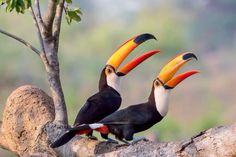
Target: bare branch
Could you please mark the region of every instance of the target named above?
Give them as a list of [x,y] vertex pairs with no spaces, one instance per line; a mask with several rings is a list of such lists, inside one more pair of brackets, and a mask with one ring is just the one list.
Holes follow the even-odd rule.
[[44,19],[44,23],[46,28],[47,34],[44,35],[48,36],[51,36],[52,34],[52,27],[54,19],[56,12],[57,3],[56,0],[49,0],[47,9]]
[[36,18],[32,5],[31,5],[29,9],[30,12],[33,18],[34,23],[37,29],[38,35],[39,40],[41,48],[43,52],[44,54],[45,52],[45,48],[44,47],[43,40],[40,28],[39,29],[39,25]]
[[55,39],[55,44],[56,50],[58,53],[59,38],[61,26],[62,15],[64,6],[65,0],[60,0],[60,2],[57,7],[56,10],[55,20],[54,24],[53,29],[54,30],[53,35]]
[[[40,43],[41,49],[43,53],[40,54],[40,56],[43,60],[43,62],[44,60],[46,64],[48,64],[48,60],[46,56],[46,53],[44,44],[41,30],[40,29],[39,25],[34,12],[32,5],[31,5],[29,9],[30,12],[33,18],[34,23],[36,27],[38,34],[38,38]],[[40,22],[40,19],[39,20]]]
[[45,27],[41,14],[41,12],[39,0],[35,0],[36,11],[35,14],[38,20],[39,25],[42,32],[45,31]]
[[40,55],[40,51],[33,46],[28,42],[19,37],[16,36],[7,32],[0,29],[0,33],[1,33],[18,41],[26,46],[32,50],[37,54]]

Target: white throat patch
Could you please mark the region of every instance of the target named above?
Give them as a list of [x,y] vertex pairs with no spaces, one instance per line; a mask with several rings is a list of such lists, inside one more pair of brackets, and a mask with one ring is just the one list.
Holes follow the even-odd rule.
[[156,105],[156,108],[163,118],[167,113],[168,111],[169,98],[169,94],[170,90],[166,90],[163,86],[157,86],[159,87],[155,87],[154,92],[155,101]]
[[114,73],[110,73],[112,74],[109,74],[106,78],[108,86],[112,87],[113,88],[119,93],[120,93],[120,78]]

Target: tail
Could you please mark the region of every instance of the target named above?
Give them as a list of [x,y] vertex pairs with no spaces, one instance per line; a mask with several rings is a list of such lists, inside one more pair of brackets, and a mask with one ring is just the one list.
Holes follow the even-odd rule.
[[85,134],[91,131],[91,130],[95,130],[98,131],[102,133],[108,134],[109,132],[109,130],[107,126],[100,123],[96,123],[92,124],[84,124],[71,128],[67,131],[60,137],[54,142],[49,146],[52,148],[56,148],[61,146],[65,144],[71,140],[76,134]]
[[69,130],[66,132],[60,137],[49,146],[52,148],[56,148],[61,146],[65,144],[71,140],[76,134],[76,132]]

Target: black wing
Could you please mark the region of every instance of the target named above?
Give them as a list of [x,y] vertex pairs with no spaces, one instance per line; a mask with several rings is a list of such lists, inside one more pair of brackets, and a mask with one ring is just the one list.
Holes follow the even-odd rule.
[[71,140],[76,134],[79,130],[88,129],[90,129],[89,125],[80,125],[82,126],[78,126],[71,128],[68,130],[61,136],[49,146],[52,148],[56,148],[61,146],[65,144]]
[[119,94],[115,91],[115,92],[110,89],[108,90],[104,90],[90,97],[81,109],[78,114],[75,121],[74,125],[83,124],[87,124],[96,122],[102,119],[108,115],[116,111],[120,106],[121,102],[121,98]]
[[145,103],[143,104],[133,105],[124,109],[118,111],[106,117],[102,120],[100,122],[104,124],[129,124],[133,125],[134,124],[138,125],[140,124],[144,124],[150,121],[153,117],[152,111]]

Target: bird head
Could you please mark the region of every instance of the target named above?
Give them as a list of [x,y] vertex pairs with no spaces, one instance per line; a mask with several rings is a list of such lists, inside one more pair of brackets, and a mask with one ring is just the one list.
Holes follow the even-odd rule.
[[120,78],[126,75],[138,65],[148,58],[157,53],[161,50],[157,50],[146,53],[132,60],[118,70],[118,69],[120,65],[131,52],[137,47],[144,42],[151,39],[156,39],[153,35],[149,34],[145,33],[147,34],[142,34],[132,38],[119,47],[108,60],[101,74],[99,85],[99,90],[103,89],[104,87],[109,86],[119,92],[120,84]]
[[193,59],[196,59],[197,61],[197,57],[192,53],[190,52],[186,52],[178,55],[164,66],[157,77],[153,82],[153,93],[155,101],[156,107],[159,113],[163,116],[165,116],[167,114],[168,108],[168,100],[170,91],[174,88],[181,82],[192,75],[195,74],[199,73],[199,71],[195,70],[188,71],[184,73],[174,76],[176,73],[184,64]]

